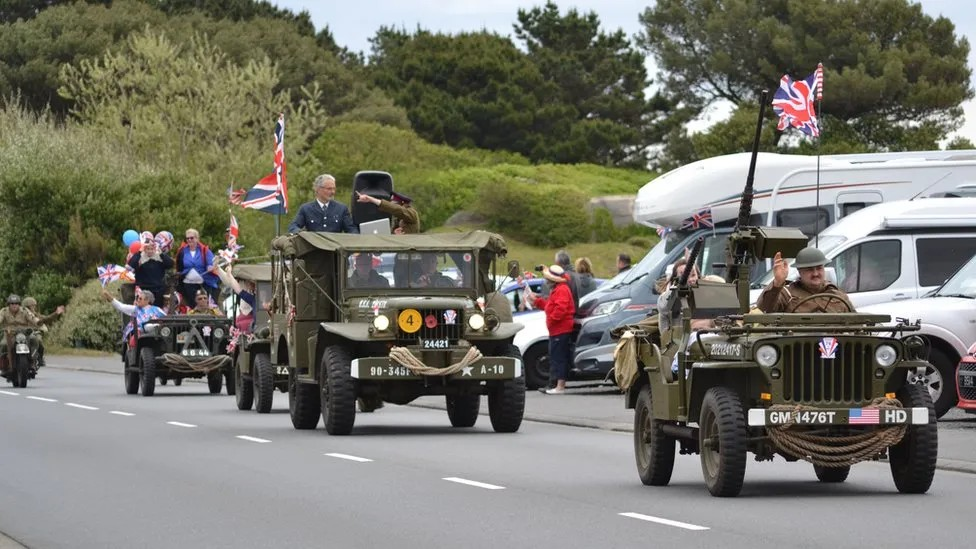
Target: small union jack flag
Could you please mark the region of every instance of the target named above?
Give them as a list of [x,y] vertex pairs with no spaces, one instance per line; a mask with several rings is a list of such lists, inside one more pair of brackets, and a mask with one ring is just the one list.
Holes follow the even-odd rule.
[[780,85],[774,94],[772,104],[774,111],[779,117],[777,129],[782,131],[792,126],[812,137],[818,137],[820,133],[818,120],[815,109],[815,100],[822,99],[823,70],[821,63],[815,73],[802,80],[792,80],[787,74],[781,78]]
[[658,227],[656,230],[657,235],[661,238],[665,238],[667,234],[668,234],[673,230],[669,227],[667,227],[661,226],[663,227]]
[[819,344],[819,349],[822,359],[834,359],[835,357],[838,346],[838,342],[836,338],[832,337],[823,337]]
[[288,209],[286,166],[284,155],[283,140],[285,125],[283,112],[279,117],[274,129],[274,152],[273,171],[262,179],[249,190],[241,203],[241,207],[255,209],[273,214],[282,214],[287,213]]
[[247,193],[247,189],[234,189],[234,185],[235,184],[231,183],[227,191],[228,199],[230,204],[239,205],[241,204]]
[[714,227],[711,208],[706,208],[695,213],[690,217],[686,219],[682,222],[681,229],[698,229],[703,227],[710,228]]

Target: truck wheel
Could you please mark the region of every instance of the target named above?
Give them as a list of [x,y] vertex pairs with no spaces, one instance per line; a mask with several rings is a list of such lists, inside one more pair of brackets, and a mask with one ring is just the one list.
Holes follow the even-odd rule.
[[958,404],[958,395],[954,384],[956,365],[942,350],[933,347],[930,351],[928,361],[930,365],[923,375],[917,375],[913,370],[908,373],[908,383],[920,384],[926,387],[934,404],[935,417],[940,418]]
[[25,355],[16,355],[14,372],[15,378],[13,384],[15,388],[26,388],[28,383],[30,365],[28,357]]
[[[518,431],[524,414],[526,388],[524,375],[513,379],[505,380],[493,386],[488,394],[488,404],[490,421],[495,432],[509,433]],[[499,355],[515,358],[521,358],[518,348],[512,344],[508,344],[500,349]]]
[[210,394],[220,394],[223,387],[223,373],[219,370],[212,370],[208,375],[208,387]]
[[889,462],[894,482],[899,492],[917,494],[925,493],[930,488],[935,473],[938,449],[937,421],[930,393],[925,386],[920,385],[906,384],[896,395],[905,408],[924,407],[929,409],[929,424],[909,425],[903,438],[899,443],[889,448]]
[[234,361],[234,383],[236,387],[236,402],[238,410],[248,410],[252,409],[254,393],[252,380],[248,379],[244,379],[238,359]]
[[473,427],[477,421],[480,410],[481,394],[465,394],[463,395],[448,395],[445,397],[446,401],[446,407],[450,422],[453,427]]
[[317,427],[320,415],[320,394],[319,389],[316,385],[307,383],[298,383],[297,378],[297,372],[295,368],[290,368],[288,382],[289,410],[294,429],[303,430],[313,429]]
[[168,378],[162,378],[159,380],[161,385],[166,386],[168,381]]
[[675,439],[664,434],[661,429],[662,421],[654,418],[653,413],[651,389],[649,385],[644,385],[639,392],[635,408],[634,426],[633,435],[636,461],[639,477],[644,485],[655,486],[665,486],[669,484],[673,470],[675,458]]
[[123,375],[126,395],[133,395],[139,393],[140,377],[140,373],[136,367],[130,364],[128,358],[130,351],[126,350],[123,356]]
[[351,359],[349,351],[341,345],[332,345],[325,348],[320,368],[321,414],[327,432],[331,435],[347,435],[351,433],[355,421],[356,407],[356,388],[355,381],[351,376]]
[[174,378],[174,380],[173,381],[175,386],[181,386],[183,381],[183,379],[181,378]]
[[742,488],[746,466],[747,448],[747,432],[743,408],[739,395],[727,387],[713,387],[707,391],[703,400],[699,424],[699,439],[701,463],[705,482],[710,494],[719,497],[733,497],[738,495]]
[[271,363],[270,356],[266,353],[259,353],[254,356],[254,361],[252,371],[255,410],[259,413],[269,413],[272,408],[274,388],[273,378],[274,376],[274,369]]
[[145,397],[153,396],[155,389],[156,378],[155,355],[152,347],[143,347],[140,352],[140,367],[141,375],[142,395]]
[[843,483],[848,478],[850,470],[850,466],[842,467],[827,467],[816,465],[814,465],[814,471],[819,481],[825,483]]
[[549,382],[549,367],[548,344],[546,340],[533,345],[526,351],[523,362],[523,366],[525,374],[525,382],[528,389],[533,390],[548,386]]
[[227,368],[223,373],[224,381],[228,396],[232,396],[236,395],[236,381],[237,380],[233,379],[234,373],[234,368],[233,364]]

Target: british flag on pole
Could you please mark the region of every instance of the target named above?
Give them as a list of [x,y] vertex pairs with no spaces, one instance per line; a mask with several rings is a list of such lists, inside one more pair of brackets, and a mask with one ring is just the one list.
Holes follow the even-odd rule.
[[275,145],[274,152],[274,164],[272,173],[263,178],[249,190],[240,205],[245,208],[250,208],[273,214],[285,214],[288,210],[286,168],[283,145],[284,125],[284,115],[280,114],[274,130]]
[[710,207],[701,210],[695,213],[690,217],[683,221],[680,227],[682,230],[705,228],[714,228],[714,224],[712,218],[712,212]]
[[806,78],[802,80],[792,80],[789,75],[785,75],[781,78],[779,87],[774,94],[772,104],[774,111],[779,117],[777,129],[781,131],[793,126],[811,137],[818,137],[820,133],[819,122],[815,108],[815,101],[822,100],[823,72],[823,64],[818,64],[817,70]]

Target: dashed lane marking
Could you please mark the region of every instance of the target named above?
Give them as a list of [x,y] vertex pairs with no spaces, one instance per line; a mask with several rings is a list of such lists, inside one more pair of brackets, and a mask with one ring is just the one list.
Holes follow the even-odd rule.
[[65,403],[66,406],[87,410],[98,410],[99,408],[81,404],[74,403],[68,402],[70,403]]
[[44,397],[32,396],[27,396],[26,398],[28,399],[46,402],[57,402],[57,400],[55,399],[48,398]]
[[13,396],[18,396],[21,394],[19,393],[18,393],[10,391],[0,390],[0,394],[3,394]]
[[272,441],[265,439],[243,435],[237,435],[236,438],[247,441],[258,443],[269,443]]
[[618,514],[621,516],[640,520],[694,531],[701,531],[708,530],[711,528],[708,527],[682,522],[669,519],[636,513],[628,512]]
[[336,453],[326,453],[325,456],[352,461],[359,462],[372,462],[373,460],[368,458],[360,457],[346,454]]
[[197,425],[179,422],[173,421],[168,421],[167,424],[179,427],[192,428],[198,427],[197,426]]
[[455,477],[448,477],[441,479],[443,480],[476,487],[492,490],[500,490],[505,488],[502,486],[494,485],[466,479]]
[[111,411],[108,413],[115,415],[130,417],[135,415],[136,414],[122,411]]

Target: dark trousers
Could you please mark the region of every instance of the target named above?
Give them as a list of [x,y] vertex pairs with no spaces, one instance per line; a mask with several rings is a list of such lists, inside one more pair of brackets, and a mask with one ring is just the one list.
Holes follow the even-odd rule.
[[549,377],[550,385],[554,385],[557,380],[566,380],[572,360],[571,349],[571,344],[572,332],[549,337]]

